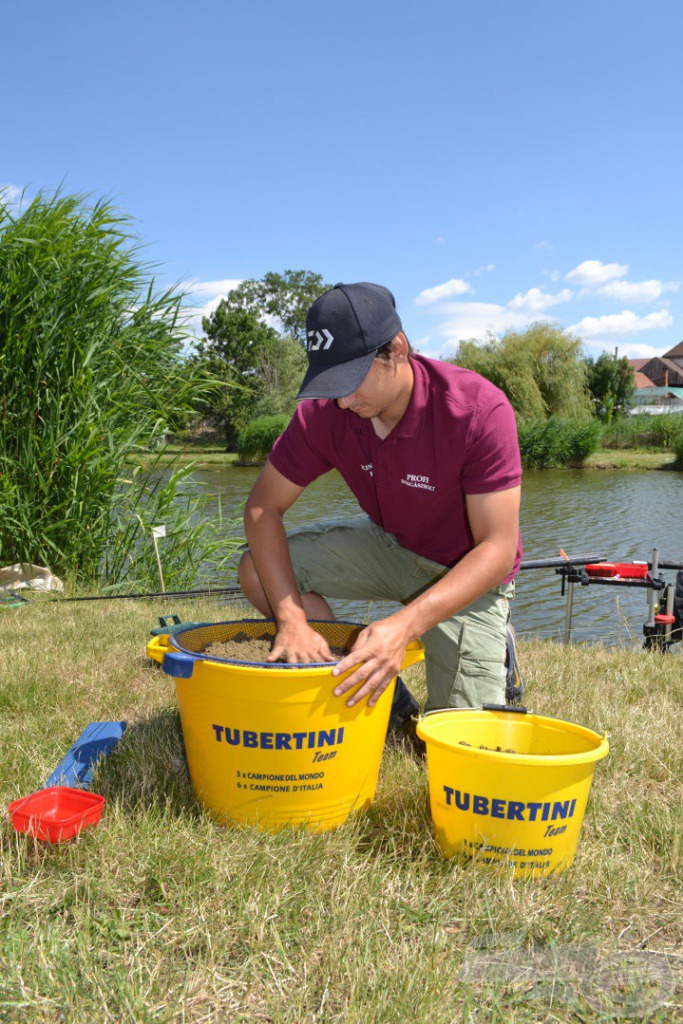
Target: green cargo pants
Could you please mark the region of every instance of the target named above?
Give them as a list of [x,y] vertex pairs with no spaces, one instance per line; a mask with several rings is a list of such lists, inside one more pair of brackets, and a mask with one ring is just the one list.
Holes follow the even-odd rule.
[[[302,592],[315,592],[327,598],[408,603],[447,573],[449,568],[402,548],[393,535],[386,533],[364,516],[359,518],[327,520],[295,529],[288,533],[289,546],[298,586]],[[505,632],[509,617],[509,600],[514,596],[514,582],[492,589],[464,610],[434,627],[421,637],[426,652],[427,710],[451,707],[479,707],[485,703],[505,704]]]

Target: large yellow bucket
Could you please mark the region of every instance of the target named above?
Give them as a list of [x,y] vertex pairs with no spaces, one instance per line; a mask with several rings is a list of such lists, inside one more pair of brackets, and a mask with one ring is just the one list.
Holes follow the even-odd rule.
[[[275,633],[275,624],[268,620],[244,620],[197,626],[174,631],[169,649],[163,656],[163,670],[174,678],[190,775],[196,795],[215,818],[268,828],[302,824],[319,831],[342,825],[351,812],[368,808],[374,798],[394,687],[390,685],[371,709],[365,699],[351,709],[346,706],[347,695],[335,698],[333,691],[342,677],[332,677],[330,663],[292,667],[280,664],[255,664],[202,656],[207,644],[228,641],[241,632],[254,637]],[[364,626],[337,622],[311,622],[311,626],[324,636],[332,646],[349,647]],[[402,668],[423,658],[423,646],[417,641],[408,646]]]
[[418,724],[417,733],[426,743],[431,813],[437,842],[445,857],[461,854],[487,866],[504,863],[513,866],[515,876],[543,876],[566,869],[573,861],[591,785],[595,762],[608,755],[608,738],[584,727],[565,721],[527,713],[524,708],[452,709],[428,713]]

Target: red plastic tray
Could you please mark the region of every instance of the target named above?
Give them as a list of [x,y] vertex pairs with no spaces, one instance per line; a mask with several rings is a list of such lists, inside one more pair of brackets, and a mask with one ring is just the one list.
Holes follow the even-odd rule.
[[23,833],[27,833],[43,841],[58,843],[72,838],[87,827],[95,825],[100,819],[105,801],[104,797],[90,792],[69,787],[57,786],[45,788],[13,802],[8,808],[15,831]]
[[648,567],[647,563],[606,563],[586,564],[585,569],[589,576],[612,578],[635,579],[646,579],[648,575]]

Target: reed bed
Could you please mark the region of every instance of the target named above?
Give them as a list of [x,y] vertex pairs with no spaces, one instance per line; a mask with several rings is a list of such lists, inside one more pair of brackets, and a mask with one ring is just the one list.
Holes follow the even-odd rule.
[[131,474],[130,460],[153,447],[166,430],[181,425],[186,411],[210,383],[190,372],[181,355],[185,333],[180,311],[181,295],[177,290],[157,291],[128,218],[106,201],[91,202],[87,197],[39,194],[18,216],[0,201],[0,552],[2,563],[24,562],[45,566],[74,584],[149,585],[148,529],[164,511],[173,536],[168,571],[174,577],[176,564],[203,565],[219,552],[208,523],[189,531],[187,522],[204,520],[200,497],[194,511],[171,500],[182,487],[183,475],[175,479],[167,466],[163,486],[152,464]]
[[676,450],[683,440],[683,416],[669,413],[657,414],[645,414],[641,414],[618,417],[611,424],[602,426],[601,445],[605,448],[655,448]]
[[600,443],[601,426],[598,420],[587,418],[576,420],[570,420],[551,417],[545,420],[520,420],[518,424],[519,443],[523,467],[529,469],[543,469],[582,464],[588,457],[596,451]]
[[[214,601],[60,604],[34,598],[29,606],[0,609],[4,656],[0,668],[0,775],[4,804],[39,787],[89,720],[126,719],[129,727],[116,752],[98,770],[93,788],[108,798],[99,826],[68,844],[50,847],[14,833],[7,818],[0,827],[0,1020],[4,1022],[194,1022],[398,1022],[539,1024],[543,1022],[599,1022],[622,1017],[671,1024],[682,1019],[683,676],[676,656],[529,640],[519,645],[529,707],[609,732],[612,753],[598,767],[573,868],[547,880],[514,880],[505,869],[492,871],[440,856],[431,833],[425,765],[397,749],[385,749],[377,798],[370,812],[334,831],[315,835],[300,829],[272,833],[215,824],[196,804],[188,779],[172,681],[145,657],[144,645],[157,616],[176,612],[185,620],[221,621],[252,614],[246,607]],[[422,668],[407,671],[409,685],[424,698]]]

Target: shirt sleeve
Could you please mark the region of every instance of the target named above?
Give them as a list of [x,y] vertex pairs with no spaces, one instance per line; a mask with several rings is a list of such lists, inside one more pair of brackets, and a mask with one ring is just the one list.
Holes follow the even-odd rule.
[[522,471],[515,414],[507,398],[500,392],[500,397],[492,407],[481,406],[473,423],[462,473],[463,490],[465,494],[480,494],[513,488],[521,483]]
[[323,423],[324,413],[318,402],[309,400],[301,402],[288,426],[275,443],[269,457],[269,461],[280,473],[297,486],[306,487],[314,480],[333,468],[333,464],[315,442],[315,437],[324,437],[330,434]]

